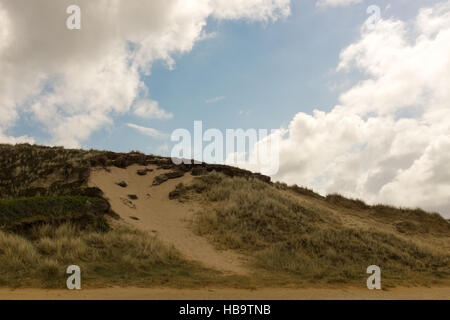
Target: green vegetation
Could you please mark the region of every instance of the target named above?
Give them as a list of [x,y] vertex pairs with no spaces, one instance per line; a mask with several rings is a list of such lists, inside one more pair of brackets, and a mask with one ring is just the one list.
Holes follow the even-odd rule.
[[[253,257],[253,266],[270,272],[290,274],[292,283],[307,280],[315,283],[326,282],[364,283],[366,267],[373,264],[379,265],[383,271],[383,282],[385,286],[401,284],[428,284],[450,280],[450,250],[422,245],[413,238],[406,238],[385,228],[362,228],[346,226],[338,214],[333,211],[340,203],[324,199],[321,204],[314,207],[304,205],[300,195],[311,198],[311,193],[303,189],[277,188],[256,179],[230,178],[215,173],[196,178],[193,184],[189,186],[180,185],[170,194],[170,198],[184,201],[198,199],[205,204],[204,209],[199,213],[195,222],[195,231],[211,240],[221,249],[235,249]],[[424,213],[428,220],[420,215],[429,229],[444,232],[448,226],[448,222],[439,216]],[[400,219],[409,219],[412,211],[390,208]],[[375,212],[375,219],[381,219],[383,212]],[[384,222],[388,223],[396,220],[391,217]],[[319,197],[314,197],[314,203],[318,204]],[[450,232],[443,235],[448,239]],[[379,206],[370,210],[380,210]]]
[[27,229],[36,224],[61,223],[67,221],[77,222],[82,225],[94,226],[98,229],[103,230],[107,230],[108,226],[104,215],[108,213],[110,209],[109,203],[105,199],[79,196],[53,196],[51,197],[35,197],[0,200],[0,227],[10,230],[20,230]]

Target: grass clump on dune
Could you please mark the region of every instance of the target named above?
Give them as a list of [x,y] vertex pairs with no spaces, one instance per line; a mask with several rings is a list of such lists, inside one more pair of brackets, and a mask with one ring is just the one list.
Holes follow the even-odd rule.
[[345,225],[336,215],[320,206],[313,208],[304,206],[296,194],[272,186],[255,179],[231,178],[216,174],[198,177],[191,186],[178,185],[171,197],[185,200],[198,198],[205,203],[205,209],[199,213],[194,223],[196,232],[214,242],[219,248],[239,250],[253,257],[253,265],[270,272],[289,274],[293,282],[307,280],[313,282],[365,283],[367,266],[374,264],[380,266],[383,273],[383,281],[386,286],[401,284],[429,284],[448,280],[450,276],[450,252],[421,245],[417,242],[380,229],[366,230]]
[[66,271],[67,266],[74,264],[80,266],[82,275],[82,287],[89,287],[107,286],[111,285],[136,286],[170,285],[174,286],[195,285],[203,277],[207,277],[207,273],[202,274],[202,269],[183,260],[179,253],[173,247],[165,246],[157,239],[143,232],[123,227],[116,227],[107,232],[101,232],[91,229],[81,229],[77,224],[65,223],[58,226],[48,224],[34,227],[28,232],[26,237],[18,234],[0,231],[0,286],[22,287],[65,288],[67,276]]
[[342,209],[346,209],[358,212],[361,216],[370,218],[378,221],[391,223],[395,224],[397,231],[404,233],[426,233],[438,235],[450,235],[450,224],[442,216],[437,213],[430,213],[418,208],[414,209],[404,208],[398,208],[391,206],[379,204],[371,206],[367,204],[363,201],[358,199],[349,199],[337,194],[326,195],[325,201],[332,205]]

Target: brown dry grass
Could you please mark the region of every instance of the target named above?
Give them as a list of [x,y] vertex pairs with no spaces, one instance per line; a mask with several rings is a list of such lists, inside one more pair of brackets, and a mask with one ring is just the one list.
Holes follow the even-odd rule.
[[[448,222],[438,215],[426,213],[422,211],[381,207],[369,207],[374,212],[363,227],[346,225],[342,216],[353,222],[353,216],[370,214],[360,211],[362,206],[360,202],[348,200],[355,207],[349,208],[349,203],[341,204],[345,200],[334,201],[314,196],[309,192],[299,192],[295,189],[273,186],[254,179],[230,178],[217,174],[213,174],[197,178],[191,186],[180,185],[171,193],[171,197],[183,201],[196,200],[203,201],[204,209],[198,214],[195,224],[197,233],[206,237],[216,244],[218,248],[239,250],[255,258],[252,266],[274,273],[290,275],[292,282],[336,283],[364,283],[366,267],[375,263],[381,267],[385,286],[408,285],[429,285],[448,282],[450,275],[450,249],[443,247],[436,247],[433,241],[423,242],[424,238],[418,238],[425,232],[433,233],[433,237],[446,241],[450,240]],[[404,221],[415,220],[423,225],[423,229],[417,237],[401,233],[391,226],[399,220]]]
[[83,287],[98,287],[115,285],[128,286],[152,286],[165,285],[178,287],[189,286],[196,286],[212,278],[213,274],[194,264],[186,262],[175,248],[163,244],[156,238],[137,230],[121,226],[117,226],[107,232],[101,232],[94,230],[80,229],[77,225],[66,223],[59,226],[43,225],[34,228],[24,236],[0,231],[0,286],[23,287],[64,288],[68,276],[65,272],[67,267],[72,264],[79,265],[81,269]]

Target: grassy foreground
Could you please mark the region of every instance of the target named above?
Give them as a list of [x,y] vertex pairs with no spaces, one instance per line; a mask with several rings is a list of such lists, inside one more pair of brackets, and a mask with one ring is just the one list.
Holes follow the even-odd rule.
[[117,285],[122,286],[155,286],[164,285],[180,287],[189,287],[196,286],[209,281],[213,278],[214,274],[196,265],[185,261],[174,248],[164,245],[157,239],[143,232],[119,226],[105,232],[92,229],[81,229],[79,225],[66,223],[56,226],[47,224],[33,227],[25,236],[18,234],[0,231],[0,286],[19,287],[64,288],[68,276],[65,272],[68,266],[74,264],[80,266],[82,273],[82,288]]

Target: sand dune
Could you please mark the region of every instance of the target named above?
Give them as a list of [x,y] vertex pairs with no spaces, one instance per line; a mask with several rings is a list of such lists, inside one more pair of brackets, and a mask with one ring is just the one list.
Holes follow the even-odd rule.
[[[179,182],[190,183],[193,178],[188,172],[184,177],[170,180],[158,186],[152,186],[154,177],[168,171],[166,170],[157,170],[155,166],[142,166],[134,165],[124,169],[112,167],[108,171],[103,169],[94,169],[90,176],[89,185],[98,187],[102,190],[109,201],[113,210],[121,216],[123,223],[131,224],[137,228],[156,235],[163,241],[176,247],[187,259],[197,261],[208,267],[228,273],[243,274],[247,273],[244,257],[232,251],[218,251],[205,239],[196,235],[191,231],[190,226],[196,207],[191,204],[182,204],[177,201],[170,201],[168,195]],[[137,171],[148,168],[155,170],[144,176],[137,175]],[[125,181],[128,186],[124,188],[117,185],[121,181]],[[137,200],[130,200],[128,195],[137,195]]]

